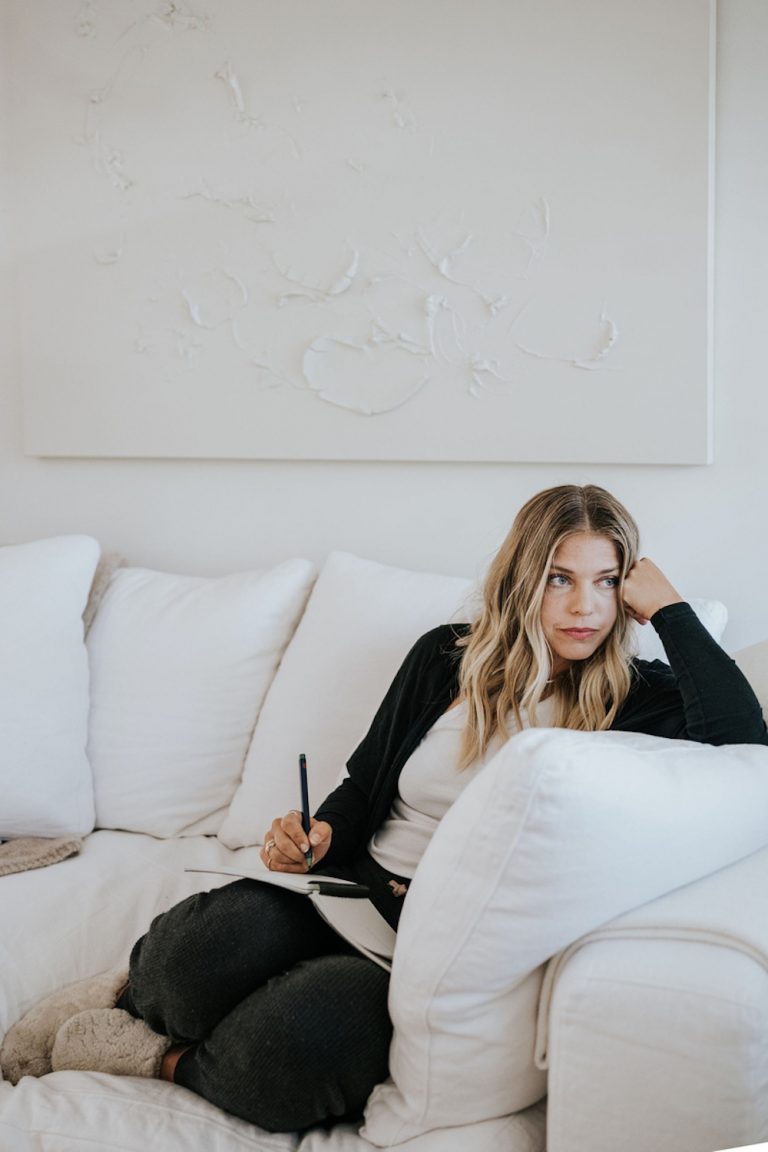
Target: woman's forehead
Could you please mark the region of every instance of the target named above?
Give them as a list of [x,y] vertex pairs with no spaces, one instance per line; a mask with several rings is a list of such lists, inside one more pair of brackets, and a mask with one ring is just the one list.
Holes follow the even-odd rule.
[[586,570],[597,571],[610,570],[618,566],[619,562],[618,552],[614,541],[603,535],[585,532],[571,534],[561,542],[554,554],[553,563],[559,567],[575,570]]

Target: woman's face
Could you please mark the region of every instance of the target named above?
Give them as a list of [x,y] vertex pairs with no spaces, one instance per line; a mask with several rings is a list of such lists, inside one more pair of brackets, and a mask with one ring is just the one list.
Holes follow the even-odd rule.
[[556,550],[548,578],[541,610],[541,623],[552,654],[553,674],[557,675],[564,671],[575,661],[584,660],[595,652],[608,636],[615,623],[618,611],[619,557],[615,544],[605,536],[582,532],[567,537]]

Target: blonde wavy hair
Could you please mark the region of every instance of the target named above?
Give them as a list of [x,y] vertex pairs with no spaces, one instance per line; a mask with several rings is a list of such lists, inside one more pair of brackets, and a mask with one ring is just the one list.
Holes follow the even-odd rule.
[[[462,735],[459,767],[465,768],[484,753],[496,732],[509,739],[506,718],[511,711],[519,730],[522,726],[522,710],[526,710],[529,725],[535,725],[537,707],[548,692],[554,696],[556,727],[595,731],[609,728],[631,688],[631,622],[620,595],[624,578],[638,557],[639,535],[636,523],[626,509],[607,491],[595,485],[563,485],[539,492],[522,507],[490,567],[484,584],[482,609],[469,634],[458,643],[464,647],[459,677],[459,698],[468,702],[468,719]],[[552,655],[541,624],[541,607],[555,553],[565,538],[584,531],[611,539],[617,549],[620,577],[617,593],[617,620],[609,636],[589,658],[574,663],[563,673],[552,680]]]

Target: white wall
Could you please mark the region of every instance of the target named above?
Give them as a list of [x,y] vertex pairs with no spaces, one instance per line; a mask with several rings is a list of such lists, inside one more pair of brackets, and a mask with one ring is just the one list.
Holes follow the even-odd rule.
[[[53,533],[86,532],[96,535],[106,550],[119,550],[133,563],[211,575],[300,554],[320,560],[332,547],[388,562],[456,574],[475,574],[495,548],[520,503],[535,490],[552,483],[593,481],[611,488],[636,514],[644,534],[644,550],[662,564],[685,594],[724,598],[732,615],[726,642],[732,648],[768,636],[768,606],[764,584],[768,561],[762,495],[768,488],[768,453],[763,445],[767,403],[763,345],[768,313],[768,230],[764,205],[768,202],[768,70],[768,5],[762,0],[720,0],[718,22],[715,464],[705,467],[578,466],[95,460],[48,460],[23,457],[13,277],[9,254],[13,225],[3,184],[0,237],[0,541],[22,541]],[[7,165],[2,164],[0,181],[8,179]]]

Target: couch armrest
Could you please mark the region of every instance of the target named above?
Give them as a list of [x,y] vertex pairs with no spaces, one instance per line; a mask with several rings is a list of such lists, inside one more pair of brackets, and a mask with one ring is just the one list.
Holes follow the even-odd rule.
[[605,940],[591,942],[573,954],[561,971],[551,1004],[547,1125],[547,1152],[691,1152],[709,1152],[768,1140],[768,971],[746,954],[711,944],[665,940]]
[[561,952],[548,965],[540,1001],[536,1061],[540,1068],[548,1067],[548,1152],[647,1152],[707,1152],[768,1140],[768,919],[763,908],[768,875],[768,854],[765,850],[622,916]]

